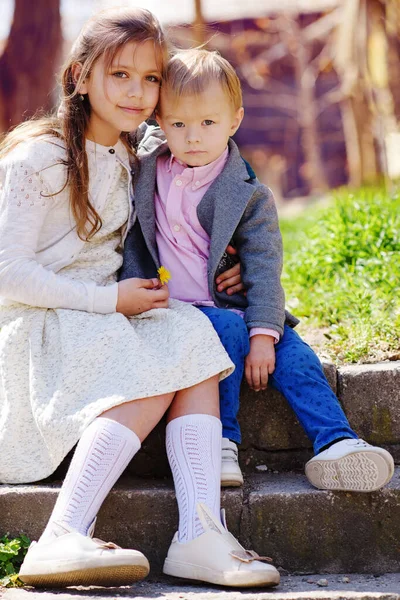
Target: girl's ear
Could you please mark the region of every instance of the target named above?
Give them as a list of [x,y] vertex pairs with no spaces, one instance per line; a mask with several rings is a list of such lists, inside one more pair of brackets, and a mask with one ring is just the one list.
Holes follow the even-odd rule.
[[[71,71],[73,79],[77,85],[79,81],[81,76],[82,70],[82,64],[80,63],[74,63],[71,67]],[[76,91],[80,94],[84,94],[88,93],[86,80],[84,80],[80,82]]]
[[231,131],[230,135],[233,136],[239,128],[244,116],[244,109],[245,108],[241,107],[234,113],[234,118],[233,118],[231,127]]

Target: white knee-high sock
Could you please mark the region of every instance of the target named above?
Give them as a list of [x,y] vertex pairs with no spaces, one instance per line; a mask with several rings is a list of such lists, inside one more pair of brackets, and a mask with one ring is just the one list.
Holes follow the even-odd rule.
[[174,419],[166,427],[166,444],[169,463],[172,471],[179,513],[179,523],[178,536],[180,542],[187,542],[201,535],[204,531],[196,511],[197,502],[206,503],[218,519],[220,514],[221,455],[222,426],[219,419],[211,415],[199,414],[192,414]]
[[78,444],[48,524],[41,538],[45,538],[52,534],[52,525],[55,521],[69,526],[86,536],[88,530],[105,498],[132,458],[140,448],[141,444],[139,438],[132,430],[117,422],[100,416],[94,420],[84,432]]

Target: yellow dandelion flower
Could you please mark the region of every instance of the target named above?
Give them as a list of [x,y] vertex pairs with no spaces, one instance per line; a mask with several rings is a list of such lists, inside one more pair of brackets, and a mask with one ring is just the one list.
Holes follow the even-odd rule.
[[171,278],[171,273],[163,266],[162,266],[157,270],[158,274],[161,285],[167,284],[168,282]]

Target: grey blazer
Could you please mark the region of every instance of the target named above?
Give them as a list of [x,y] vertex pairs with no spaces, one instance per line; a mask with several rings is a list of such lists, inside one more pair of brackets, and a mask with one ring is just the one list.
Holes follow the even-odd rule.
[[[208,263],[208,279],[209,289],[216,306],[223,308],[237,308],[245,310],[245,320],[248,327],[259,327],[272,328],[282,335],[285,321],[293,327],[298,323],[297,319],[284,310],[284,294],[280,281],[282,266],[282,243],[275,204],[271,191],[255,178],[251,177],[235,143],[230,139],[228,160],[222,172],[211,185],[197,207],[199,222],[210,238],[210,253]],[[121,279],[132,277],[155,278],[157,268],[160,264],[156,244],[155,209],[154,203],[156,180],[156,165],[157,157],[170,151],[160,129],[147,127],[138,132],[141,138],[138,150],[140,162],[139,172],[135,178],[134,198],[137,217],[126,238],[124,249],[124,261],[120,275]],[[242,280],[248,292],[246,297],[239,293],[229,296],[216,290],[215,277],[226,248],[232,240],[240,256]]]

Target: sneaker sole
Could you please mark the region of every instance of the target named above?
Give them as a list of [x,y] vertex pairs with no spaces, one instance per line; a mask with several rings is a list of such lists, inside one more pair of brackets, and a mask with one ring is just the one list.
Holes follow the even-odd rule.
[[221,487],[239,487],[243,486],[243,479],[240,480],[232,478],[228,478],[222,479],[221,477]]
[[164,574],[184,579],[200,581],[223,586],[236,587],[270,587],[278,585],[280,581],[280,576],[279,572],[267,574],[265,571],[253,572],[246,571],[228,572],[221,572],[197,565],[173,561],[166,559],[164,563],[163,572]]
[[378,490],[388,483],[392,477],[394,472],[394,464],[391,455],[382,449],[382,453],[363,451],[355,452],[338,459],[330,460],[323,460],[313,459],[306,464],[305,471],[307,477],[311,484],[319,489],[343,491],[369,492]]
[[124,565],[124,566],[92,568],[56,573],[40,574],[25,574],[19,575],[20,579],[26,584],[35,587],[58,588],[62,588],[70,586],[101,586],[114,587],[130,585],[145,578],[149,572],[149,568],[145,566],[133,565]]

